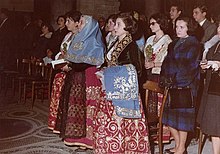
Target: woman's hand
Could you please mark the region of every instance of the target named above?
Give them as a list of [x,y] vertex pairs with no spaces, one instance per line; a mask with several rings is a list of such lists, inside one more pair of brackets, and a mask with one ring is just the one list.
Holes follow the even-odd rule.
[[64,59],[64,55],[62,54],[60,54],[58,58],[59,59]]
[[104,76],[103,74],[103,70],[99,70],[101,71],[98,71],[95,73],[97,78],[101,80]]
[[208,61],[205,63],[201,62],[200,65],[202,69],[207,69],[211,67],[214,71],[215,71],[219,70],[220,66],[220,61]]
[[205,59],[204,59],[200,62],[200,66],[203,70],[209,68],[210,66],[209,64],[208,66],[208,61]]
[[63,71],[68,72],[73,69],[67,65],[69,64],[66,65],[60,69]]
[[203,64],[199,66],[203,69],[203,70],[209,68],[207,67],[211,67],[210,66],[206,64]]
[[153,61],[149,62],[145,61],[145,68],[148,69],[155,67],[155,63]]
[[213,61],[212,65],[211,66],[214,71],[218,71],[220,67],[220,61]]

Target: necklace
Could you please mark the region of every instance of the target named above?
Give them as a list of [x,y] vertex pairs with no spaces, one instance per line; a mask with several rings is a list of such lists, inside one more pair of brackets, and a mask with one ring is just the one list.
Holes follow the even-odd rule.
[[157,43],[164,35],[162,35],[158,37],[157,38],[156,34],[153,40],[153,45]]

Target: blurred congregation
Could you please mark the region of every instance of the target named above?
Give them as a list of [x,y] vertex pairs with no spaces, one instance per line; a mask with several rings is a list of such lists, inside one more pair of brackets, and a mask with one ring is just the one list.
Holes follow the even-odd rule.
[[[187,148],[192,138],[199,142],[198,154],[202,154],[202,148],[206,138],[210,139],[212,143],[213,154],[220,154],[220,73],[220,4],[218,0],[212,2],[204,0],[198,1],[176,0],[128,0],[84,1],[34,0],[32,11],[20,11],[13,8],[2,7],[0,11],[0,55],[1,89],[10,85],[15,92],[18,88],[18,103],[26,102],[26,99],[31,98],[32,108],[36,99],[47,99],[49,103],[48,128],[59,137],[68,146],[77,147],[79,152],[91,148],[94,153],[105,154],[115,153],[120,154],[146,154],[155,153],[154,145],[159,144],[159,153],[180,154],[187,154]],[[163,144],[169,144],[173,140],[175,144],[173,148],[163,149]],[[44,89],[39,97],[38,89]],[[30,93],[26,93],[30,86]]]

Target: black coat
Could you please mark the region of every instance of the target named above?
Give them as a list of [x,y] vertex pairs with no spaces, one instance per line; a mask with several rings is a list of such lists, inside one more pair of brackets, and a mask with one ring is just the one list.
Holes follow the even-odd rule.
[[[206,75],[206,81],[204,86],[204,90],[202,96],[202,98],[198,114],[197,119],[198,123],[200,124],[200,128],[203,133],[213,136],[217,136],[220,137],[220,122],[219,124],[220,118],[220,106],[219,99],[220,101],[220,96],[218,95],[209,94],[208,91],[209,86],[211,81],[212,70],[210,69],[208,69]],[[220,46],[217,47],[217,43],[218,44],[217,42],[209,51],[207,55],[207,59],[209,60],[220,61]],[[214,81],[217,87],[219,82],[220,84],[220,76],[218,81],[214,79]],[[216,51],[215,53],[213,52]]]
[[52,51],[53,52],[53,56],[54,56],[60,51],[60,47],[63,40],[66,34],[69,32],[66,27],[60,30],[61,29],[59,29],[55,31],[52,35],[49,45],[49,47]]

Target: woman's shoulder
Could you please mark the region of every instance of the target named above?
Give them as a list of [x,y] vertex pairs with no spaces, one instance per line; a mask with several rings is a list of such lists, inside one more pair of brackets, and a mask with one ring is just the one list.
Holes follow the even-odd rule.
[[153,42],[155,35],[152,35],[148,37],[146,43],[148,43]]
[[172,40],[170,36],[166,34],[165,33],[164,38],[165,40],[169,42],[172,42]]
[[65,40],[71,36],[72,34],[72,32],[69,32],[65,35],[64,40]]
[[131,41],[133,42],[129,43],[125,49],[131,49],[129,48],[136,49],[138,50],[138,47],[135,41]]
[[185,40],[190,44],[194,44],[197,45],[195,44],[199,45],[200,43],[196,37],[194,36],[190,36]]

